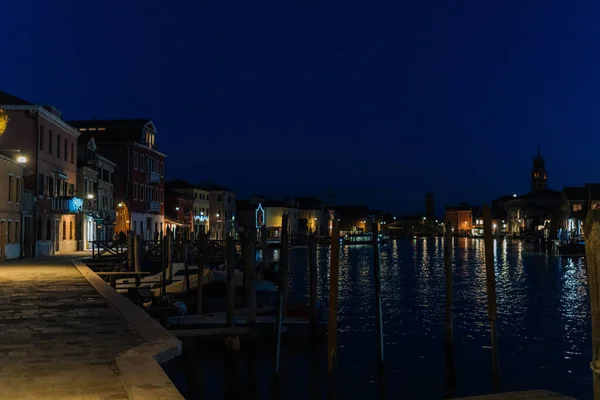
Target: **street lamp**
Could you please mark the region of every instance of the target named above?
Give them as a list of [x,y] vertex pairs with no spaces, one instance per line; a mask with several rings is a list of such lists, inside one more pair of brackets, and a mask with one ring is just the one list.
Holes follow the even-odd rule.
[[94,198],[94,195],[92,194],[87,194],[87,199],[91,199],[90,200]]
[[27,158],[23,156],[19,156],[17,159],[17,162],[20,163],[25,163],[27,162]]
[[118,207],[123,207],[123,203],[119,202],[118,205]]

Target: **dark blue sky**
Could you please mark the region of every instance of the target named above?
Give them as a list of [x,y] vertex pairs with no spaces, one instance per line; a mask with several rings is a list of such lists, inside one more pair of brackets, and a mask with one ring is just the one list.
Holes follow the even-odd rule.
[[436,209],[462,200],[480,204],[502,194],[528,192],[531,160],[540,144],[553,189],[600,180],[598,149],[600,129],[600,3],[596,1],[411,1],[386,4],[274,2],[127,1],[23,0],[7,4],[1,28],[0,89],[32,101],[55,104],[68,119],[149,117],[157,124],[159,149],[168,154],[167,175],[195,181],[212,179],[236,189],[243,197],[255,192],[271,196],[325,194],[331,187],[339,203],[360,203],[401,213],[421,212],[426,191],[436,194]]

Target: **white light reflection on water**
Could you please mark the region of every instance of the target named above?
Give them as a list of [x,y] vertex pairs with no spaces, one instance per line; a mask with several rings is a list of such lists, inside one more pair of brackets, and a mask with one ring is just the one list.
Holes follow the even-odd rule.
[[[591,358],[589,301],[587,294],[587,278],[583,258],[571,259],[524,252],[520,241],[496,239],[494,248],[498,309],[500,366],[504,390],[525,390],[543,388],[581,399],[590,399],[591,387],[589,364]],[[428,238],[415,240],[394,240],[381,248],[382,293],[386,350],[387,393],[394,398],[441,398],[445,390],[443,345],[444,335],[445,284],[442,238]],[[337,375],[341,396],[375,398],[378,389],[372,382],[377,371],[372,259],[372,249],[368,246],[355,246],[341,251],[339,302],[339,369]],[[490,362],[486,283],[483,239],[454,238],[452,242],[454,269],[454,316],[456,367],[459,374],[455,392],[458,397],[490,392]],[[306,370],[292,368],[306,360],[307,352],[287,347],[281,363],[294,371],[286,377],[286,398],[303,398],[295,392],[308,381]],[[329,249],[323,247],[317,251],[320,298],[327,302]],[[290,273],[306,277],[305,249],[291,251],[300,255],[290,258]],[[307,295],[304,278],[294,280],[296,285],[290,291]],[[271,353],[266,351],[264,380],[268,381],[271,366]],[[318,357],[324,360],[324,349]]]

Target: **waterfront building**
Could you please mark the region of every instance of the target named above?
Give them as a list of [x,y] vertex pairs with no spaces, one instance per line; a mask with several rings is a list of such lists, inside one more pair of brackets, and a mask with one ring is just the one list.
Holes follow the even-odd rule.
[[77,152],[76,145],[79,132],[63,121],[61,112],[53,106],[37,105],[0,91],[0,107],[8,115],[9,121],[5,131],[0,137],[0,149],[19,150],[19,155],[28,161],[24,163],[23,174],[24,201],[30,199],[23,221],[18,223],[17,234],[24,230],[25,244],[25,254],[38,256],[77,250],[76,224],[75,215],[81,212],[83,199],[76,197],[77,168],[76,164]]
[[545,163],[544,159],[541,155],[539,149],[536,155],[533,160],[533,166],[531,172],[531,192],[546,190],[547,188],[547,172],[545,168]]
[[194,216],[193,212],[194,198],[191,196],[184,193],[172,190],[167,186],[167,191],[165,195],[165,221],[166,229],[170,229],[171,232],[174,238],[182,238],[186,239],[192,236],[194,224]]
[[445,222],[446,229],[452,229],[454,234],[463,235],[471,235],[473,227],[473,219],[474,209],[477,214],[477,208],[468,204],[463,202],[456,206],[452,206],[446,207]]
[[83,212],[77,215],[77,229],[80,242],[79,249],[92,249],[92,242],[98,240],[111,240],[114,235],[114,225],[116,221],[116,216],[114,204],[114,190],[113,183],[116,164],[97,153],[97,147],[94,139],[87,136],[79,137],[78,144],[78,154],[77,195],[83,199]]
[[209,193],[209,202],[210,216],[209,214],[211,239],[222,240],[235,230],[236,226],[236,193],[230,189],[217,185],[210,185],[204,189]]
[[23,182],[23,172],[24,164],[15,159],[15,154],[4,154],[0,152],[0,262],[11,259],[21,258],[22,252],[23,234],[22,227]]
[[69,121],[71,125],[78,129],[85,138],[93,138],[100,154],[117,164],[114,171],[114,201],[116,212],[116,223],[114,227],[114,232],[119,233],[131,230],[145,239],[152,239],[157,234],[164,229],[164,172],[166,155],[158,151],[156,139],[158,131],[150,119],[131,119],[129,120],[97,120]]
[[[554,236],[558,227],[557,224],[558,219],[556,214],[560,212],[560,206],[562,193],[551,189],[546,189],[531,192],[521,196],[514,197],[506,203],[508,230],[508,234],[515,236],[525,234],[536,234],[541,230],[545,229],[549,231],[548,234]],[[551,226],[553,220],[556,222]]]
[[304,220],[303,225],[304,223],[309,234],[314,234],[317,236],[329,236],[329,226],[330,224],[329,211],[325,203],[315,197],[300,197],[295,199],[298,204],[298,217],[299,221]]
[[588,196],[589,198],[588,188],[584,187],[564,187],[561,196],[560,212],[558,222],[558,239],[563,243],[572,240],[582,240],[584,235],[583,226],[587,216],[588,206]]
[[[273,239],[278,240],[281,236],[283,215],[288,215],[288,232],[291,236],[297,234],[299,225],[299,217],[298,202],[295,200],[268,200],[260,205],[264,215],[263,219],[267,232],[267,237]],[[261,214],[259,208],[257,208],[257,214]]]
[[584,185],[587,190],[588,195],[587,202],[587,206],[588,210],[594,210],[600,207],[600,184],[596,183],[588,183]]
[[193,197],[193,205],[192,209],[193,223],[192,229],[194,238],[198,237],[198,232],[208,232],[210,228],[210,217],[209,219],[210,209],[209,192],[205,189],[191,184],[185,181],[177,179],[166,183],[167,189]]
[[343,236],[349,233],[369,232],[371,229],[371,223],[375,222],[374,215],[368,207],[362,206],[336,206],[334,207],[340,230],[340,235]]

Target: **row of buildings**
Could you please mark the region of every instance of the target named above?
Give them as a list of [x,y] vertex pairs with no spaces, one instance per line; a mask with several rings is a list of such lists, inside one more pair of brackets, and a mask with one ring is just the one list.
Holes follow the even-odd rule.
[[[584,223],[588,210],[596,209],[600,204],[600,184],[590,183],[578,187],[568,186],[559,191],[549,189],[547,183],[548,174],[545,168],[545,162],[539,151],[533,160],[533,166],[530,172],[531,186],[531,192],[521,195],[514,194],[502,196],[493,200],[491,205],[492,219],[492,226],[494,233],[499,235],[543,237],[547,239],[564,242],[584,240]],[[479,236],[483,234],[483,221],[480,207],[462,203],[458,206],[446,207],[445,224],[457,234],[473,236]]]
[[195,237],[199,231],[210,232],[212,239],[222,239],[239,226],[266,227],[269,237],[275,240],[280,237],[282,216],[288,214],[290,235],[303,234],[329,235],[334,217],[338,219],[343,231],[369,230],[369,224],[376,220],[385,225],[382,215],[365,207],[336,207],[335,213],[331,206],[315,197],[276,200],[254,195],[246,200],[237,200],[235,191],[216,185],[194,185],[181,180],[165,181],[165,165],[167,157],[157,146],[158,129],[150,119],[109,120],[64,120],[61,112],[53,106],[33,103],[0,91],[0,261],[22,257],[31,257],[89,249],[94,241],[112,239],[121,232],[132,231],[147,240],[156,238],[169,227],[172,232]]

